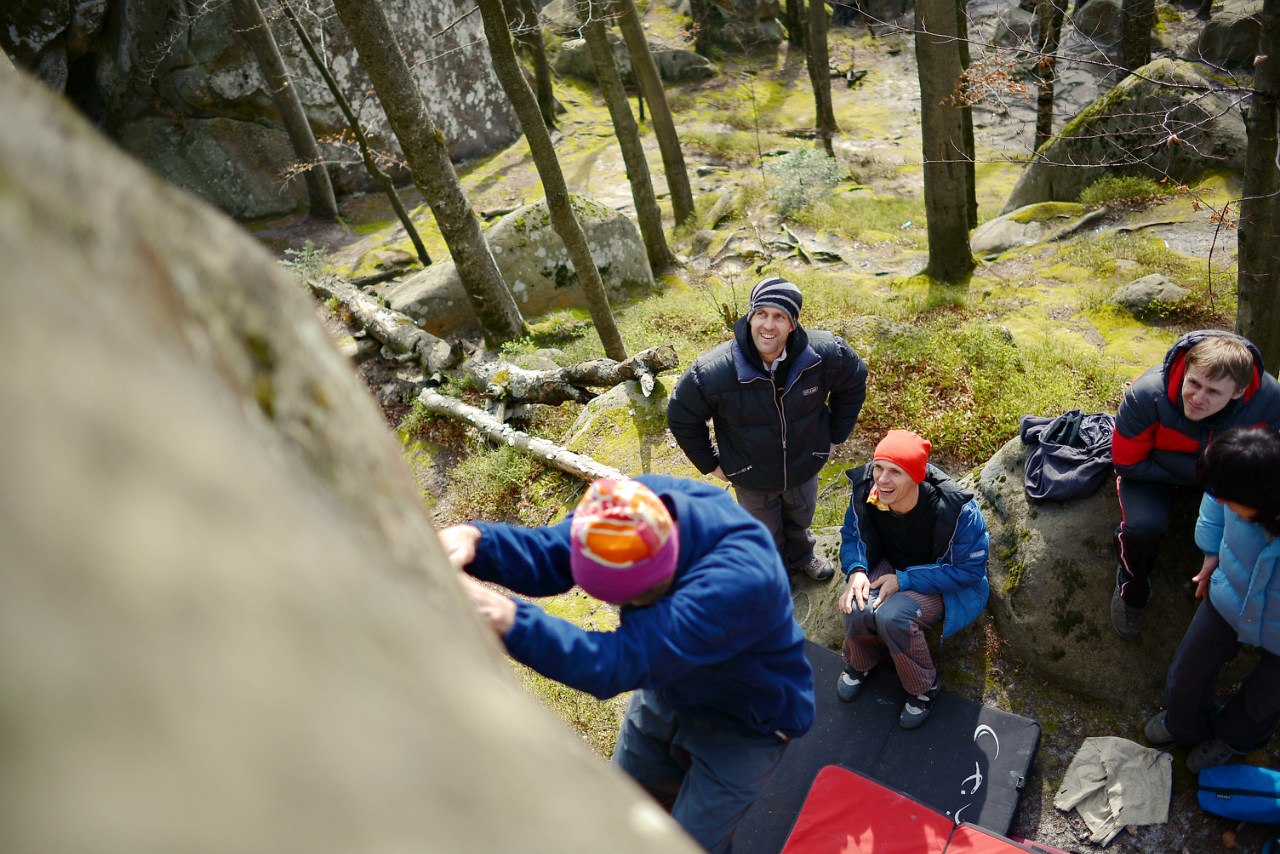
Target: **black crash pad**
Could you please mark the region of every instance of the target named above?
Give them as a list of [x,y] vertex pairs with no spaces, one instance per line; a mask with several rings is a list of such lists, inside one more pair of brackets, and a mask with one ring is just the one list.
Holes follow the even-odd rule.
[[966,822],[1003,834],[1007,832],[1039,740],[1040,726],[1032,720],[962,698],[942,690],[926,723],[915,731],[904,730],[896,723],[906,696],[888,658],[872,672],[860,696],[850,704],[836,698],[835,685],[843,665],[839,654],[808,642],[807,655],[813,667],[817,698],[817,716],[813,729],[790,746],[768,789],[758,798],[739,825],[734,842],[735,854],[779,854],[819,770],[830,764],[854,770],[922,802],[957,823]]

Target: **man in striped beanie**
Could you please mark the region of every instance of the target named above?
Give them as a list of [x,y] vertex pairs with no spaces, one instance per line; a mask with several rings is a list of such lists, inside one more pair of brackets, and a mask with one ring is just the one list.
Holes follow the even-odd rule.
[[754,286],[746,314],[735,323],[733,337],[697,358],[677,383],[668,404],[668,427],[697,470],[733,484],[738,502],[771,531],[786,568],[822,582],[833,577],[831,562],[814,553],[814,540],[809,531],[816,508],[818,475],[833,451],[853,431],[865,397],[866,366],[846,341],[826,331],[807,331],[799,324],[804,298],[798,286],[780,277],[768,277]]

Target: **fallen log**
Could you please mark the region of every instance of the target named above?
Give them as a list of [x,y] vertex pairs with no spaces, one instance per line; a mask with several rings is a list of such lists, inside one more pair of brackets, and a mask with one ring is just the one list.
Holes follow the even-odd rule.
[[421,329],[408,316],[384,306],[374,297],[361,291],[348,282],[335,277],[308,277],[307,282],[316,297],[336,299],[368,334],[384,345],[384,350],[396,361],[415,361],[427,376],[443,371],[457,363],[452,347],[446,342]]
[[485,395],[496,400],[555,405],[565,401],[588,402],[597,395],[590,388],[611,388],[624,381],[637,380],[645,397],[651,394],[657,374],[672,370],[678,366],[678,357],[673,345],[660,345],[640,352],[621,362],[605,358],[586,361],[565,367],[547,370],[527,370],[503,361],[469,362],[462,366],[477,387],[484,390]]
[[428,412],[445,415],[462,421],[476,428],[489,439],[517,448],[536,457],[561,470],[587,481],[592,481],[598,478],[624,479],[628,476],[616,469],[602,464],[587,456],[573,452],[548,440],[534,437],[510,427],[482,410],[468,405],[457,399],[439,393],[433,388],[424,388],[417,398]]

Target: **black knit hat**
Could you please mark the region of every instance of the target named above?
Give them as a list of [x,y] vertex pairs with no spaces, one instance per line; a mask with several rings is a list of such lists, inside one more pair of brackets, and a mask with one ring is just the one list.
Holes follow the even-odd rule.
[[754,314],[756,310],[762,307],[774,307],[787,313],[794,326],[799,326],[799,316],[802,308],[803,298],[800,290],[796,285],[780,277],[770,277],[757,284],[751,292],[748,316]]

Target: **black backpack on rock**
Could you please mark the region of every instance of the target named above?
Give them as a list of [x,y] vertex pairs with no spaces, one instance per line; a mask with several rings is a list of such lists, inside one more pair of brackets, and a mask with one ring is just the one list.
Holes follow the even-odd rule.
[[1025,490],[1028,497],[1037,500],[1068,501],[1085,497],[1094,493],[1112,473],[1111,442],[1116,417],[1109,413],[1083,414],[1081,410],[1075,409],[1056,417],[1023,416],[1020,423],[1020,440],[1030,447],[1025,466]]

